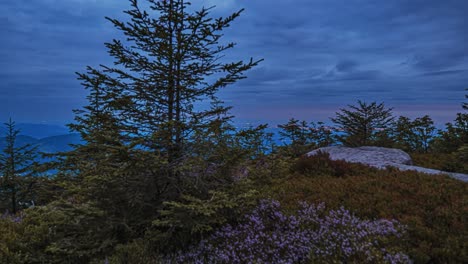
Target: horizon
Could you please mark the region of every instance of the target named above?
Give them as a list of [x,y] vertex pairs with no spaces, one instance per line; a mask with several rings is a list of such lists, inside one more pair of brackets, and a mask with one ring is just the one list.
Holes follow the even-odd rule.
[[[302,108],[298,107],[282,111],[282,109],[273,108],[267,109],[254,109],[258,112],[265,113],[265,116],[270,115],[275,116],[275,119],[245,118],[252,109],[243,109],[239,111],[235,107],[229,112],[234,115],[232,123],[238,126],[249,124],[256,125],[263,124],[267,124],[271,127],[287,123],[289,119],[293,118],[310,122],[322,122],[328,126],[333,126],[333,123],[330,119],[341,109],[347,109],[349,105],[345,105],[334,109],[335,106],[327,106],[315,109],[311,108]],[[447,123],[453,123],[458,113],[467,112],[462,107],[460,102],[460,105],[436,105],[437,111],[433,111],[432,114],[428,114],[434,122],[436,129],[444,129]],[[424,116],[427,111],[424,105],[400,106],[392,106],[384,103],[387,108],[393,108],[392,112],[394,117],[404,116],[413,119]],[[74,119],[56,121],[58,120],[19,120],[11,118],[18,125],[44,125],[57,126],[68,129],[68,125],[73,123]],[[6,122],[10,118],[6,118],[2,123]],[[244,118],[239,118],[239,116],[244,116]],[[352,105],[356,105],[355,101]]]
[[[285,123],[292,117],[302,120],[328,122],[340,108],[355,104],[357,100],[384,102],[387,107],[393,107],[395,114],[412,118],[430,115],[438,127],[453,121],[458,113],[463,111],[461,106],[468,86],[468,50],[465,46],[468,34],[468,24],[465,18],[468,2],[460,0],[442,3],[435,0],[410,2],[401,0],[376,4],[373,0],[341,2],[337,0],[267,2],[263,0],[253,2],[228,0],[221,3],[213,0],[194,1],[193,9],[204,6],[219,5],[213,11],[214,17],[227,15],[242,8],[247,9],[225,33],[225,41],[235,41],[239,45],[228,55],[229,59],[265,58],[264,62],[246,74],[248,78],[220,91],[219,96],[232,110],[236,123],[267,123],[274,125]],[[40,0],[25,4],[18,1],[7,0],[0,3],[0,33],[3,37],[0,46],[2,77],[3,81],[0,85],[0,119],[6,121],[10,116],[18,123],[42,123],[60,125],[73,122],[73,110],[86,105],[86,92],[76,79],[74,72],[84,72],[86,65],[112,64],[103,43],[123,37],[103,18],[107,16],[127,20],[122,11],[129,9],[128,2],[77,0],[70,1]]]

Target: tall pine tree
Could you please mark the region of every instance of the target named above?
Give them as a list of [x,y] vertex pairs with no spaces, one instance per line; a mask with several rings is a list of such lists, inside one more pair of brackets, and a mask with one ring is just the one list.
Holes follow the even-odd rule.
[[163,201],[174,200],[183,192],[188,161],[196,155],[197,144],[206,140],[198,138],[222,122],[229,122],[228,107],[222,106],[216,95],[218,90],[245,78],[244,73],[258,64],[259,60],[227,62],[222,58],[225,52],[235,47],[235,43],[221,43],[222,33],[241,14],[241,10],[227,17],[214,19],[210,15],[211,8],[203,8],[196,12],[188,13],[190,2],[182,0],[147,0],[149,11],[143,10],[140,1],[130,0],[131,8],[124,12],[131,18],[125,22],[115,19],[107,18],[126,38],[122,40],[115,39],[106,45],[110,56],[114,58],[114,66],[102,65],[98,68],[88,67],[87,72],[78,74],[82,83],[89,91],[88,106],[76,111],[75,123],[69,126],[81,135],[85,142],[68,153],[63,153],[61,173],[72,173],[78,183],[75,188],[77,199],[94,199],[111,215],[124,236],[135,231],[135,221],[139,221],[141,232],[146,224],[140,222],[152,220]]
[[[240,14],[242,10],[226,18],[213,19],[209,17],[209,9],[204,8],[192,14],[187,13],[187,8],[190,3],[180,0],[149,1],[152,10],[160,14],[155,18],[151,18],[147,12],[142,10],[136,0],[131,1],[132,9],[125,12],[131,17],[131,21],[126,23],[108,18],[115,26],[127,36],[126,41],[114,40],[106,45],[109,50],[109,54],[115,58],[115,67],[103,66],[104,72],[108,78],[117,81],[112,100],[118,105],[124,130],[132,132],[134,137],[147,139],[141,144],[150,150],[165,154],[169,163],[176,162],[183,157],[188,139],[193,135],[192,131],[208,126],[213,119],[227,112],[228,108],[219,105],[216,96],[218,90],[243,78],[243,73],[257,64],[252,59],[246,63],[242,61],[233,62],[222,62],[222,56],[225,51],[234,47],[234,43],[222,44],[220,40],[222,36],[221,31],[230,25]],[[211,105],[205,110],[195,109],[194,104],[202,101]]]

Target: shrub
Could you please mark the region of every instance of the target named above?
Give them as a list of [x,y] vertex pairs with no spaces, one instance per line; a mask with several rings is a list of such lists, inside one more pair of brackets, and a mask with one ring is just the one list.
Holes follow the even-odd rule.
[[335,261],[369,263],[381,263],[385,262],[398,263],[408,263],[410,259],[388,243],[390,237],[401,237],[402,226],[394,221],[383,220],[367,221],[358,218],[345,209],[326,211],[323,204],[316,206],[303,203],[295,215],[287,215],[282,212],[279,202],[272,200],[263,200],[253,212],[245,217],[244,221],[236,226],[227,225],[199,244],[188,252],[180,253],[173,261],[180,263],[302,263],[317,262],[330,263]]
[[468,173],[467,166],[466,167],[467,162],[460,157],[456,155],[461,153],[455,152],[453,153],[411,153],[411,157],[413,161],[414,165],[429,168],[445,171],[452,172],[464,173]]
[[241,212],[247,208],[252,208],[255,204],[254,195],[257,193],[253,190],[242,189],[242,192],[238,192],[234,194],[220,191],[214,192],[209,192],[208,196],[202,199],[194,196],[185,196],[179,201],[166,202],[163,210],[160,210],[160,216],[153,221],[153,225],[147,230],[145,238],[152,241],[152,245],[156,251],[166,254],[186,247],[195,242],[195,243],[218,227],[224,225],[225,223],[235,221],[236,218],[244,214]]
[[133,263],[156,264],[161,264],[160,260],[154,252],[150,252],[147,241],[141,239],[122,245],[117,245],[113,253],[110,257],[106,257],[104,260],[96,259],[92,264],[124,264]]
[[20,239],[19,224],[22,220],[22,216],[15,215],[11,215],[7,213],[2,214],[0,217],[0,263],[12,263],[10,264],[18,263],[22,263],[20,254],[18,254],[18,240]]
[[406,172],[395,170],[376,170],[364,167],[343,177],[324,176],[311,178],[309,174],[295,174],[287,176],[271,185],[259,190],[263,197],[271,197],[277,199],[290,210],[295,209],[298,201],[306,201],[310,203],[319,203],[324,202],[331,208],[337,209],[343,206],[353,211],[357,216],[367,218],[384,218],[395,219],[408,226],[409,242],[409,254],[411,259],[418,263],[466,263],[468,259],[466,238],[468,234],[466,228],[466,217],[468,213],[466,205],[468,198],[468,184],[443,176],[427,175],[410,171]]
[[298,159],[292,164],[291,168],[291,172],[305,175],[314,176],[318,176],[322,175],[329,176],[342,177],[346,175],[352,175],[356,171],[362,170],[367,168],[368,166],[361,164],[349,163],[342,160],[331,160],[328,153],[319,151],[316,155],[308,156],[303,156]]
[[289,156],[296,157],[302,155],[308,151],[315,148],[328,146],[334,143],[334,139],[332,135],[332,131],[328,128],[327,128],[323,122],[316,122],[318,123],[311,122],[309,125],[306,121],[302,121],[292,118],[286,123],[277,127],[280,128],[279,133],[281,139],[284,145],[280,149],[281,152]]
[[75,204],[64,201],[57,201],[45,206],[25,210],[21,217],[10,217],[6,219],[0,219],[0,231],[6,230],[7,236],[3,237],[3,231],[0,240],[2,251],[0,259],[4,263],[88,263],[93,258],[101,255],[110,249],[114,244],[112,232],[103,213],[90,204]]

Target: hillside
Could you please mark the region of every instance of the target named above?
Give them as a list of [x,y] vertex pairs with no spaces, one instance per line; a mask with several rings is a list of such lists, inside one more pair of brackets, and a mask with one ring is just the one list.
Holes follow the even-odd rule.
[[26,135],[39,139],[45,138],[53,136],[69,134],[70,133],[69,129],[64,126],[53,125],[47,124],[22,123],[21,123],[20,123],[16,125],[16,127],[20,131],[22,135]]
[[[38,146],[38,152],[48,153],[52,153],[66,151],[70,150],[71,148],[70,144],[78,144],[82,142],[79,134],[65,134],[63,135],[51,136],[40,139],[35,138],[30,136],[21,135],[17,137],[16,146],[22,146],[26,144],[29,144]],[[0,137],[0,149],[4,149],[6,145],[5,137]]]

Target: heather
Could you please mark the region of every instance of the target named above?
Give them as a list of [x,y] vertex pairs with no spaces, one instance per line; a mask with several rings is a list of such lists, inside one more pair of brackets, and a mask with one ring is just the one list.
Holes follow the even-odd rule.
[[[467,245],[465,238],[467,234],[466,224],[467,208],[466,204],[468,184],[443,176],[431,176],[414,172],[401,172],[397,170],[378,170],[360,165],[328,160],[324,157],[318,157],[302,158],[293,163],[291,170],[286,177],[280,177],[273,180],[271,185],[264,188],[262,192],[266,195],[279,200],[285,207],[296,208],[297,201],[306,201],[314,203],[326,203],[329,207],[337,209],[343,206],[363,218],[375,218],[396,219],[407,226],[408,237],[407,252],[411,259],[417,263],[445,263],[449,262],[462,263],[467,259],[466,251]],[[319,164],[324,164],[326,169],[316,170]]]
[[272,200],[261,200],[252,213],[247,215],[237,226],[226,225],[187,252],[181,252],[175,257],[175,261],[181,263],[333,263],[337,262],[352,263],[410,263],[409,258],[388,242],[393,238],[402,238],[405,228],[395,221],[383,220],[368,221],[360,219],[343,208],[328,211],[323,204],[313,205],[301,203],[300,208],[295,214],[289,215],[282,212],[279,202]]

